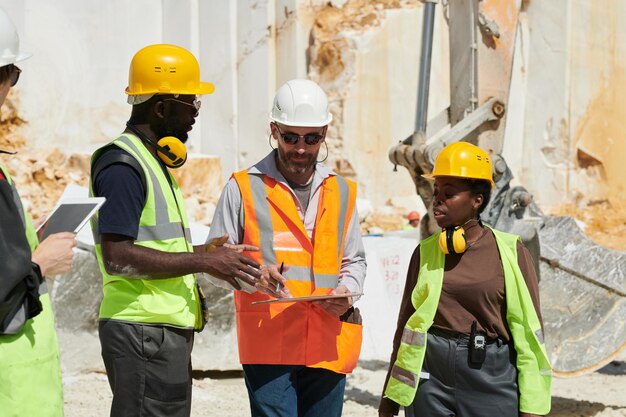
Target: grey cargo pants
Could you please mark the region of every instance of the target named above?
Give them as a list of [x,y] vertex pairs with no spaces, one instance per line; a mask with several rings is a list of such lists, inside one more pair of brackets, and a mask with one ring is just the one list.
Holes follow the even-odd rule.
[[413,404],[405,408],[405,417],[519,417],[519,403],[515,359],[516,355],[512,344],[493,343],[487,344],[485,362],[479,366],[468,364],[468,339],[460,337],[447,337],[429,333],[423,372],[427,374],[428,379],[421,378]]
[[110,417],[153,417],[189,417],[191,410],[191,354],[194,336],[193,330],[170,327],[126,323],[112,320],[101,320],[99,326],[99,334],[102,350],[102,354],[113,395]]

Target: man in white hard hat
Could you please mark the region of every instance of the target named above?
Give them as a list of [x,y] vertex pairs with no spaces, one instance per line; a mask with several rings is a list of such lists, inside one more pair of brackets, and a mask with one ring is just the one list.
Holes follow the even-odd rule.
[[[325,143],[328,126],[332,119],[326,93],[311,80],[297,79],[285,83],[276,93],[270,118],[271,137],[276,140],[277,148],[252,167],[234,174],[227,184],[219,201],[211,227],[209,240],[227,234],[231,244],[244,244],[260,247],[261,251],[248,253],[273,273],[264,275],[256,287],[264,292],[249,288],[245,291],[235,291],[239,352],[249,396],[252,416],[308,416],[340,417],[342,411],[345,377],[356,365],[361,347],[361,329],[359,311],[351,306],[356,298],[343,294],[358,294],[362,291],[366,265],[356,209],[356,184],[338,175],[318,160],[320,149]],[[332,295],[324,300],[274,303],[266,293],[282,298]]]
[[[0,414],[14,416],[46,416],[55,417],[63,415],[63,398],[59,351],[51,305],[44,277],[67,272],[71,267],[75,242],[74,233],[59,233],[51,235],[40,243],[30,218],[24,210],[14,182],[0,161],[0,263],[1,267],[0,280]],[[21,71],[15,64],[27,58],[31,55],[20,51],[18,34],[12,22],[4,10],[0,9],[0,106],[3,104],[11,88],[17,84]],[[2,159],[13,153],[1,149]]]

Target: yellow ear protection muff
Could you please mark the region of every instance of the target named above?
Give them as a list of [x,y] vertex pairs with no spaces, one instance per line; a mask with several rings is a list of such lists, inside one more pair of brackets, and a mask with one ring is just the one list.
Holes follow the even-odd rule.
[[444,254],[460,254],[464,252],[467,247],[467,243],[465,235],[465,229],[461,226],[456,226],[451,228],[444,228],[440,234],[439,239],[439,245]]
[[[476,243],[474,241],[468,245],[465,233],[464,226],[468,224],[471,220],[477,220],[477,224],[484,228],[482,221],[479,216],[477,219],[473,218],[458,226],[443,228],[438,241],[440,247],[444,254],[460,254],[466,251],[468,247]],[[469,228],[473,227],[475,225],[471,225]]]
[[162,162],[167,166],[171,168],[179,168],[186,162],[187,156],[186,147],[182,141],[173,136],[167,136],[158,140],[156,144],[149,139],[144,133],[128,122],[125,125],[143,141],[157,150],[157,155]]

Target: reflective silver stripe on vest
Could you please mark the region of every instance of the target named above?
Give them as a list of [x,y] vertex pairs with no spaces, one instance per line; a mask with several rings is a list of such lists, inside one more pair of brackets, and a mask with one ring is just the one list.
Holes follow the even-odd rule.
[[[260,243],[264,264],[277,264],[276,256],[274,246],[274,232],[271,217],[269,204],[267,200],[267,193],[266,186],[261,175],[248,174],[253,201],[253,205],[257,220],[259,231]],[[299,266],[290,266],[290,269],[283,274],[287,279],[296,281],[309,282],[313,279],[315,283],[316,288],[337,288],[339,278],[338,274],[313,274],[312,268]],[[338,178],[340,193],[340,208],[338,234],[339,232],[337,254],[340,258],[343,244],[342,240],[348,204],[349,192],[349,187],[346,181],[342,178]]]
[[183,237],[181,235],[181,223],[177,222],[161,224],[153,226],[140,226],[138,230],[138,235],[136,241],[139,242],[166,240]]
[[[153,191],[155,208],[155,219],[156,225],[152,226],[139,226],[138,235],[136,241],[140,242],[173,239],[183,237],[189,242],[191,242],[191,234],[189,228],[182,229],[182,218],[180,222],[169,222],[169,217],[167,204],[158,179],[148,163],[134,143],[127,136],[120,136],[117,140],[129,146],[140,160],[150,176]],[[163,175],[168,175],[164,171]],[[176,199],[175,194],[172,198]]]
[[349,186],[344,178],[336,176],[337,183],[338,183],[340,202],[340,206],[338,222],[338,232],[337,230],[338,242],[337,253],[338,259],[342,259],[343,238],[346,219],[347,215],[347,211],[349,198]]
[[314,274],[315,284],[316,288],[336,288],[338,285],[338,280],[339,276],[336,274]]
[[155,221],[157,225],[169,222],[169,218],[167,204],[158,180],[154,172],[150,168],[150,164],[143,156],[140,151],[128,137],[124,136],[120,136],[116,141],[120,141],[130,147],[134,152],[137,158],[139,158],[150,177],[154,196],[155,206]]
[[540,329],[535,332],[535,335],[540,343],[543,344],[544,344],[544,337],[542,329]]
[[294,266],[290,266],[287,271],[283,272],[283,276],[289,280],[307,282],[311,281],[312,272],[310,267]]
[[[310,267],[294,266],[290,266],[290,268],[282,274],[289,280],[305,282],[311,282],[312,270]],[[338,274],[314,274],[315,283],[317,288],[336,288],[338,283]]]
[[[248,174],[253,201],[253,204],[256,216],[260,239],[260,246],[263,260],[266,265],[273,265],[277,264],[274,248],[274,243],[273,239],[274,235],[269,206],[267,199],[266,187],[262,175],[256,175]],[[310,281],[310,271],[308,277],[305,281]],[[293,266],[290,270],[295,269]],[[299,275],[294,272],[294,275]]]
[[402,335],[401,342],[409,345],[418,346],[424,346],[426,341],[425,334],[420,332],[414,331],[408,328],[404,328]]
[[396,365],[393,365],[390,375],[397,380],[413,388],[417,388],[417,375],[410,372]]

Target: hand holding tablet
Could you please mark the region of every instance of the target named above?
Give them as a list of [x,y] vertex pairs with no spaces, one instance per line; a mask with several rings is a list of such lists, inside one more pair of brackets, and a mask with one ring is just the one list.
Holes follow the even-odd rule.
[[59,202],[52,211],[44,223],[37,228],[37,234],[41,242],[51,234],[62,232],[70,232],[77,233],[105,201],[105,197],[90,197],[88,198],[76,198],[66,199]]

